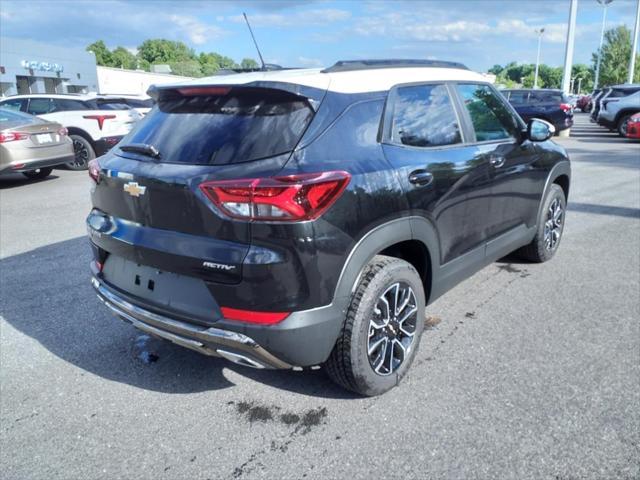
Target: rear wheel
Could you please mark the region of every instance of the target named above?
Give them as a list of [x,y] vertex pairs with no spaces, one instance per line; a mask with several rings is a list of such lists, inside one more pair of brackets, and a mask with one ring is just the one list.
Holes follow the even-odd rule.
[[325,366],[328,374],[335,382],[347,389],[363,395],[372,396],[382,394],[397,385],[407,372],[417,352],[424,325],[425,293],[420,276],[410,264],[400,259],[377,255],[365,268],[352,298],[343,329]]
[[537,232],[532,242],[516,252],[525,259],[533,262],[540,263],[550,260],[555,254],[559,246],[563,231],[564,225],[566,206],[566,198],[563,190],[558,184],[552,184],[543,201],[542,207],[538,221]]
[[96,157],[95,152],[91,144],[87,139],[80,135],[75,134],[70,136],[73,142],[75,157],[74,161],[66,163],[66,167],[72,170],[86,170],[88,167],[88,162]]
[[617,127],[617,131],[620,136],[625,137],[626,137],[627,133],[628,122],[631,117],[631,115],[630,114],[622,117],[618,123]]
[[35,170],[24,172],[22,172],[24,176],[25,176],[30,179],[42,179],[48,177],[51,173],[53,169],[51,167],[47,167],[45,168],[40,168]]

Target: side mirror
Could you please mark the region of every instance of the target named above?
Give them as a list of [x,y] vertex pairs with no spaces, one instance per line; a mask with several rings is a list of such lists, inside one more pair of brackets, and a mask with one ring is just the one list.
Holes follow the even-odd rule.
[[548,122],[537,118],[533,118],[528,122],[527,127],[527,136],[529,140],[536,142],[540,142],[545,141],[549,139],[554,135],[556,130],[554,126]]

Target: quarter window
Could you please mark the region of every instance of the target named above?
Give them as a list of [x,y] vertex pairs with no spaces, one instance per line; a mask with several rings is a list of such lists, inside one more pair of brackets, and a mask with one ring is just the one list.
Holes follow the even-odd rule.
[[456,144],[461,142],[460,130],[454,108],[445,85],[419,85],[415,86],[398,87],[395,92],[395,98],[393,104],[391,139],[394,143],[417,147],[429,147]]
[[470,116],[476,135],[476,140],[480,142],[505,139],[517,136],[520,129],[518,121],[504,103],[492,89],[486,85],[474,84],[461,84],[457,87],[461,97]]
[[12,100],[9,100],[5,101],[0,104],[0,107],[4,109],[16,111],[24,111],[24,104],[26,103],[25,100],[21,99],[16,99]]

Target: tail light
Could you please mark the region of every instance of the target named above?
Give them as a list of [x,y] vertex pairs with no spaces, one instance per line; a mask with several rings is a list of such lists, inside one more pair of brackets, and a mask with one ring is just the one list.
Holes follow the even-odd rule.
[[63,127],[62,127],[58,130],[58,134],[61,136],[66,136],[68,135],[68,131],[67,128]]
[[97,120],[99,129],[102,130],[103,126],[105,120],[111,119],[115,119],[117,115],[86,115],[82,118],[89,119]]
[[343,171],[332,171],[320,173],[303,174],[280,177],[216,181],[206,182],[200,185],[202,192],[224,213],[233,218],[257,221],[303,221],[316,219],[337,200],[350,181],[350,173]]
[[224,318],[224,319],[244,322],[265,325],[269,325],[281,322],[291,313],[287,312],[265,312],[242,310],[225,307],[221,307],[221,312]]
[[561,109],[566,113],[568,113],[572,110],[572,106],[569,104],[565,103],[561,103],[560,105],[560,109]]
[[0,132],[0,143],[6,143],[19,140],[23,140],[29,138],[30,134],[21,132]]
[[100,169],[101,171],[100,165],[97,159],[93,159],[88,162],[88,173],[91,179],[97,184],[99,183],[100,179]]

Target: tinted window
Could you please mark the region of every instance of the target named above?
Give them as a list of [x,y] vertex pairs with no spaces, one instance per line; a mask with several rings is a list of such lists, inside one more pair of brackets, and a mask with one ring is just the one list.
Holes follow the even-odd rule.
[[622,89],[612,89],[611,93],[608,97],[613,98],[624,97],[630,95],[640,90],[640,88],[626,88]]
[[144,100],[138,99],[127,99],[125,100],[126,104],[134,108],[152,108],[154,104],[152,99],[149,98]]
[[50,98],[31,98],[28,105],[27,112],[33,115],[38,115],[50,113],[53,109],[53,105]]
[[79,100],[67,99],[52,99],[53,103],[53,112],[67,111],[71,111],[88,110],[89,108],[85,103]]
[[562,92],[538,91],[533,91],[530,95],[530,103],[534,104],[537,103],[553,103],[557,104],[564,103],[568,103],[569,101],[568,97]]
[[[162,99],[156,106],[120,144],[143,143],[154,145],[161,154],[160,162],[216,165],[245,162],[289,152],[293,150],[313,115],[307,99],[281,90],[257,88],[234,88],[222,95],[180,96],[176,94]],[[122,151],[121,155],[131,155]]]
[[508,93],[509,94],[508,98],[510,102],[510,103],[519,105],[527,103],[529,95],[529,92],[513,91]]
[[460,143],[461,139],[460,131],[454,109],[448,94],[447,88],[443,85],[421,85],[415,86],[400,87],[396,89],[393,105],[391,134],[392,142],[417,147],[439,146]]
[[14,100],[9,100],[3,101],[0,105],[3,109],[13,110],[18,111],[22,110],[23,111],[25,110],[24,106],[26,102],[26,100],[22,99],[12,99]]
[[504,103],[502,99],[487,85],[467,84],[460,84],[457,88],[468,111],[476,134],[476,141],[483,141],[498,140],[517,136],[520,129],[518,121]]
[[85,102],[90,109],[99,110],[129,110],[132,108],[123,102],[125,101],[121,99],[105,100],[101,99],[99,100],[89,100]]

